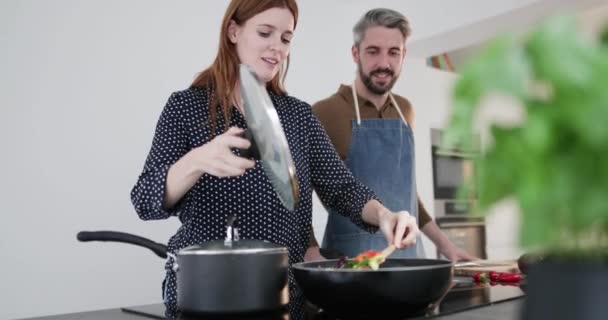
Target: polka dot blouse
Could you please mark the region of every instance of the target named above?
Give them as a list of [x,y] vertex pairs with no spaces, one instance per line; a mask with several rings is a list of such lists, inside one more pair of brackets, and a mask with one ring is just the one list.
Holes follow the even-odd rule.
[[[238,218],[239,232],[242,239],[266,240],[288,247],[290,264],[302,261],[311,234],[312,212],[312,191],[315,190],[324,204],[350,219],[365,230],[375,232],[377,228],[367,224],[361,218],[362,207],[371,199],[376,198],[372,191],[357,182],[340,159],[324,130],[312,112],[309,105],[293,97],[269,93],[281,122],[295,166],[300,187],[300,201],[295,211],[291,212],[284,208],[258,160],[254,168],[247,170],[242,176],[222,178],[204,174],[185,196],[171,210],[165,210],[162,206],[167,174],[169,167],[191,150],[210,141],[209,108],[210,88],[192,88],[172,94],[160,116],[151,148],[142,172],[131,193],[131,198],[137,213],[143,220],[162,219],[178,216],[182,224],[175,235],[169,240],[168,249],[172,254],[185,247],[206,241],[223,239],[225,235],[225,224],[229,215],[236,214]],[[174,261],[169,259],[166,266],[167,272],[163,293],[168,311],[176,307],[176,280],[171,268]],[[289,276],[292,319],[300,318],[294,304],[301,305],[302,297],[297,289],[290,269]],[[240,112],[233,108],[229,125],[247,129],[246,123]],[[220,115],[216,126],[222,133],[227,127]]]

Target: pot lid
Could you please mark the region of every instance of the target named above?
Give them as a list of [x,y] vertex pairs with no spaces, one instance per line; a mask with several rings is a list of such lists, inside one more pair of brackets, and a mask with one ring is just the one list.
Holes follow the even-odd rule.
[[244,114],[251,137],[251,143],[256,145],[264,171],[271,183],[281,202],[289,211],[293,211],[297,206],[299,199],[299,185],[294,164],[290,152],[288,144],[277,113],[264,85],[258,79],[254,71],[242,63],[239,68],[240,83],[244,109]]
[[178,252],[178,255],[214,255],[237,254],[283,254],[288,252],[287,248],[268,241],[243,239],[245,240],[233,241],[226,241],[220,240],[210,241],[195,245],[190,246],[183,249]]

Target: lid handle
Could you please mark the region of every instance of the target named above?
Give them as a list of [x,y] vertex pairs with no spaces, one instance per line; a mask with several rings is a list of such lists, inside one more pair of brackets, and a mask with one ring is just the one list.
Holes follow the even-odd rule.
[[238,149],[240,153],[241,157],[257,160],[261,160],[260,153],[260,152],[251,132],[249,129],[246,129],[240,136],[250,141],[250,147],[246,149]]
[[236,227],[237,217],[235,214],[230,214],[227,219],[227,224],[226,237],[224,243],[227,246],[232,246],[232,242],[236,242],[240,239],[239,238],[238,228]]

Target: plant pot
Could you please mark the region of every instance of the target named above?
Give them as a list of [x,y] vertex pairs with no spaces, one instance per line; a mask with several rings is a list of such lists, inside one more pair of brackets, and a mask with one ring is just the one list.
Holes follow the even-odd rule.
[[585,320],[590,319],[605,319],[608,315],[608,303],[605,296],[608,285],[608,259],[594,259],[586,260],[579,258],[568,260],[568,258],[551,258],[530,266],[528,277],[527,296],[523,310],[523,319],[550,319],[554,320],[567,319]]

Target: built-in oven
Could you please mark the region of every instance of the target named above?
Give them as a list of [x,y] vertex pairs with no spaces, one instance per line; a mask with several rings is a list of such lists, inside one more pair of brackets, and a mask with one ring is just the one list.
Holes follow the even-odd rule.
[[[432,155],[433,182],[435,214],[437,217],[456,216],[464,216],[471,213],[477,197],[474,181],[474,159],[477,155],[476,150],[445,149],[441,147],[442,131],[438,129],[431,129]],[[466,181],[468,184],[467,188],[462,188]]]
[[[431,133],[434,203],[436,221],[439,227],[444,233],[455,245],[480,258],[486,258],[486,233],[485,221],[482,217],[474,216],[473,212],[477,199],[477,189],[475,185],[474,158],[478,156],[478,149],[466,150],[456,148],[446,149],[441,147],[442,131],[438,129],[432,129]],[[438,258],[443,258],[438,251],[437,254]],[[479,141],[477,136],[474,141]],[[466,182],[467,187],[463,188]]]
[[[487,259],[486,244],[486,228],[484,219],[480,217],[442,217],[436,219],[437,224],[446,236],[453,244],[474,256],[483,259]],[[437,249],[437,258],[447,258],[441,254]]]

